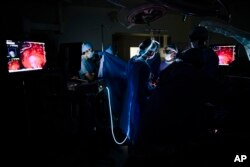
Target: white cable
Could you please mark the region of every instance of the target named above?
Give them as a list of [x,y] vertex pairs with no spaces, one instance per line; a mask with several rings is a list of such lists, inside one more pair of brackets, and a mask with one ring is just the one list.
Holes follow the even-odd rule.
[[109,109],[110,117],[111,128],[112,136],[115,142],[115,143],[120,145],[124,143],[128,138],[129,132],[130,131],[129,128],[129,122],[128,125],[128,130],[126,136],[123,140],[123,141],[120,142],[118,141],[117,140],[114,133],[113,120],[112,115],[112,111],[110,99],[110,94],[109,89],[107,86],[106,88],[108,96]]

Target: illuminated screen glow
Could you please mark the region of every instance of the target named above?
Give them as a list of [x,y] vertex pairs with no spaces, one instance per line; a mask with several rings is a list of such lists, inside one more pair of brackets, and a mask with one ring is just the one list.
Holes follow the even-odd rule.
[[139,47],[130,47],[130,58],[131,58],[136,55],[138,55],[139,51]]
[[[131,58],[136,55],[138,55],[139,51],[139,47],[130,47],[130,58]],[[160,52],[159,50],[161,59],[164,59],[164,55],[163,50],[165,48],[160,48]]]
[[44,69],[46,62],[46,58],[45,43],[41,42],[27,41],[18,41],[6,40],[7,49],[7,53],[8,69],[9,73],[18,72],[40,70]]
[[236,50],[236,45],[214,45],[213,44],[212,49],[215,51],[219,58],[219,65],[229,65],[235,60]]

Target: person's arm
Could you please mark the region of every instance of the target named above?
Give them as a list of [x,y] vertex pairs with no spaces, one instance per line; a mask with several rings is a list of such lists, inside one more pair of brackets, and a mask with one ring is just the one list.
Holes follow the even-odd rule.
[[81,68],[79,72],[79,75],[81,79],[86,79],[90,81],[94,81],[92,80],[96,79],[96,74],[93,69],[94,68],[92,63],[88,62],[88,60],[83,57],[82,56],[81,64]]
[[86,67],[87,65],[86,66],[86,61],[82,55],[81,60],[81,67],[79,71],[79,77],[80,79],[84,79],[85,77],[85,75],[88,71]]
[[96,75],[94,74],[96,73],[92,73],[89,72],[85,73],[85,77],[89,80],[91,81],[94,80]]

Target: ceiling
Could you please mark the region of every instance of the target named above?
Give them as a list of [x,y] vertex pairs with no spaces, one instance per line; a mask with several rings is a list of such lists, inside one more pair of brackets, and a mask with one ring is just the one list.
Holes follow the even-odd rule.
[[234,1],[232,0],[58,0],[67,5],[88,6],[111,8],[123,10],[127,12],[127,16],[129,23],[142,24],[147,24],[165,15],[166,11],[175,13],[178,12],[187,15],[208,16],[217,17],[226,21],[230,21],[231,14],[228,8]]
[[[171,12],[176,13],[180,13],[185,15],[189,15],[206,16],[218,17],[223,20],[230,21],[230,15],[229,6],[233,4],[243,0],[187,0],[52,0],[45,0],[36,2],[43,3],[50,4],[59,2],[67,6],[85,6],[96,7],[111,8],[116,9],[120,11],[126,11],[128,16],[127,17],[131,23],[142,24],[148,23],[153,21],[163,16],[166,12],[171,13]],[[35,2],[37,1],[29,0],[23,0],[19,2]],[[7,1],[11,4],[12,0]]]
[[71,5],[77,5],[103,7],[125,8],[129,8],[137,6],[141,4],[149,3],[156,4],[160,4],[168,6],[170,8],[174,8],[179,10],[183,10],[184,12],[191,13],[204,13],[209,12],[207,13],[217,12],[223,8],[228,6],[229,5],[234,1],[232,0],[58,0]]
[[[241,2],[246,0],[186,0],[52,0],[35,1],[33,0],[23,0],[19,2],[25,3],[28,2],[50,4],[54,3],[55,4],[60,3],[65,6],[84,6],[94,7],[109,8],[113,9],[109,14],[113,16],[109,16],[125,24],[126,27],[137,24],[148,24],[162,17],[167,13],[179,14],[184,15],[183,20],[188,16],[192,15],[204,17],[215,17],[232,24],[231,20],[240,25],[242,24],[238,18],[242,17],[232,18],[232,16],[239,15],[238,13],[242,11],[241,8],[243,8],[248,12],[247,5],[241,5],[240,1]],[[232,15],[230,9],[238,8],[236,13],[235,10]],[[13,0],[9,0],[8,3],[12,3]]]

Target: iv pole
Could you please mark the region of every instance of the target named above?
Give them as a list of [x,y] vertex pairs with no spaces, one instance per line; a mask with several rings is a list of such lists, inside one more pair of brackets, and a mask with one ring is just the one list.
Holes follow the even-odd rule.
[[104,50],[104,34],[103,29],[104,31],[104,26],[105,25],[101,24],[101,43],[102,41],[101,45],[102,53]]

